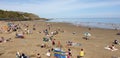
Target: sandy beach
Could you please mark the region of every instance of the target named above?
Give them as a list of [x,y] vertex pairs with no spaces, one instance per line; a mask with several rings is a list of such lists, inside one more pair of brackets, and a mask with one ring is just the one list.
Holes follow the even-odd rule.
[[[120,40],[120,35],[116,35],[116,33],[120,32],[120,30],[104,29],[97,28],[93,28],[90,30],[86,27],[77,26],[67,23],[57,23],[49,22],[33,21],[13,21],[14,24],[19,24],[24,32],[25,28],[24,24],[28,25],[29,26],[28,29],[31,30],[32,33],[30,34],[24,34],[24,38],[23,39],[19,38],[15,38],[16,33],[23,33],[20,31],[8,32],[4,32],[0,33],[0,37],[4,37],[6,39],[12,38],[11,39],[10,41],[0,43],[0,58],[16,58],[16,54],[17,52],[24,53],[31,58],[37,58],[37,54],[38,52],[41,56],[41,58],[49,58],[46,56],[46,52],[50,49],[53,48],[57,47],[56,46],[52,46],[52,42],[51,41],[45,42],[43,41],[43,37],[45,37],[43,30],[48,29],[50,35],[50,32],[58,30],[58,34],[54,35],[53,38],[53,40],[54,38],[57,46],[57,42],[61,42],[60,43],[62,46],[62,50],[67,51],[68,47],[69,48],[71,49],[72,57],[70,58],[77,58],[77,57],[79,54],[81,48],[83,48],[85,53],[85,54],[84,58],[105,58],[120,57],[120,45],[115,45],[114,43],[115,47],[115,48],[119,49],[115,51],[111,51],[104,48],[105,47],[108,45],[112,45],[114,40],[116,39]],[[66,42],[68,41],[71,41],[75,43],[79,43],[82,45],[78,46],[67,46]],[[91,33],[90,39],[88,40],[83,39],[84,35],[84,32],[88,32]],[[8,22],[0,21],[0,27],[7,25]],[[48,46],[45,48],[41,48],[40,45],[42,44],[46,44]],[[51,53],[51,57],[50,58],[54,58],[53,55],[52,51]],[[50,24],[50,31],[48,25],[46,24]],[[33,30],[33,25],[34,27],[37,30]]]

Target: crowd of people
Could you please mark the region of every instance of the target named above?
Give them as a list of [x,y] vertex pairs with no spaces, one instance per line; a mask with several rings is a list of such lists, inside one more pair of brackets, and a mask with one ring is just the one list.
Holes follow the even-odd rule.
[[[54,40],[54,36],[58,35],[60,33],[65,31],[63,29],[61,32],[61,29],[53,30],[51,30],[52,26],[51,24],[47,24],[46,26],[48,27],[42,31],[38,32],[41,33],[43,33],[45,37],[48,37],[46,38],[43,38],[43,41],[49,42],[50,42],[52,46],[51,47],[52,49],[47,51],[46,54],[47,57],[49,58],[54,55],[50,54],[52,53],[54,49],[53,48],[55,47],[62,48],[62,46],[63,46],[59,40],[55,39]],[[21,27],[20,24],[16,24],[12,23],[10,24],[9,22],[8,27],[1,28],[2,31],[3,29],[8,31],[6,32],[16,32],[15,37],[18,38],[25,38],[25,35],[23,34],[32,34],[32,31],[35,31],[37,29],[35,24],[34,26],[33,24],[33,28],[31,29],[27,28],[30,26],[26,24],[23,24],[24,28]],[[78,53],[78,54],[77,58],[83,58],[85,56],[85,52],[83,48],[82,47]],[[27,56],[26,55],[25,53],[21,53],[21,55],[18,51],[16,54],[16,58],[30,58]],[[65,54],[67,58],[72,58],[72,51],[69,47],[68,49],[65,53],[67,54]],[[10,39],[12,38],[6,39],[3,37],[0,38],[0,43],[8,41],[12,40]],[[75,43],[71,41],[68,40],[66,43],[67,43],[67,46],[73,46]],[[107,46],[107,49],[114,50],[116,49],[114,45],[109,45],[111,46]],[[84,34],[86,38],[87,41],[89,38],[89,36],[91,36],[91,34],[87,32],[87,33]],[[46,48],[48,45],[44,43],[39,46],[42,48]],[[120,44],[119,40],[115,40],[114,39],[113,44],[117,44],[120,45]],[[36,53],[36,58],[42,58],[40,53],[38,53],[37,55]],[[75,32],[71,33],[74,35],[77,33]],[[23,33],[18,33],[21,31]],[[89,30],[91,30],[90,28]],[[47,41],[45,40],[47,39]],[[79,45],[80,47],[80,44]]]

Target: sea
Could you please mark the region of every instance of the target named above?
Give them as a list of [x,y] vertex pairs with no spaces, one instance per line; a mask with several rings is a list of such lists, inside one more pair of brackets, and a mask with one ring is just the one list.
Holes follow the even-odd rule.
[[57,22],[70,23],[78,26],[82,26],[94,28],[98,28],[111,29],[120,29],[120,18],[53,18],[47,21],[48,22]]

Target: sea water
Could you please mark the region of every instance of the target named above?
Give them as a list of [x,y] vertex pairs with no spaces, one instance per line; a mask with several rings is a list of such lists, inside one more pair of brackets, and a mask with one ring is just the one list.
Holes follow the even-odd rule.
[[75,24],[75,25],[80,26],[92,27],[101,28],[114,29],[120,29],[120,19],[118,18],[54,18],[48,21],[49,22],[63,22]]

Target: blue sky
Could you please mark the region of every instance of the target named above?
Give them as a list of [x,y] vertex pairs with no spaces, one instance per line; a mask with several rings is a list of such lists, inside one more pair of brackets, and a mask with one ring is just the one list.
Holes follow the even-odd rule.
[[90,18],[88,17],[97,18],[120,18],[120,0],[0,0],[0,9],[7,10],[27,12],[34,13],[40,16],[40,17],[49,18]]

